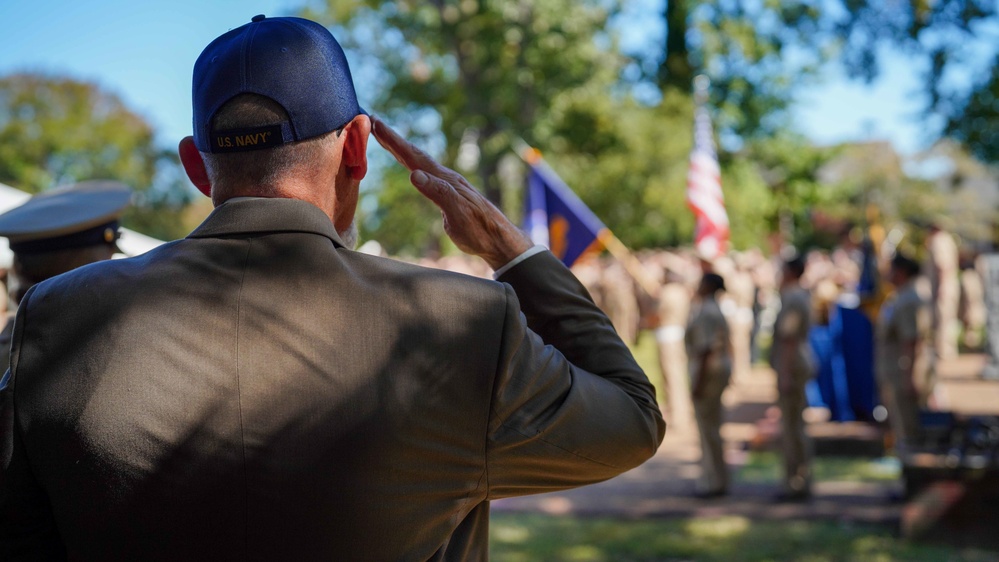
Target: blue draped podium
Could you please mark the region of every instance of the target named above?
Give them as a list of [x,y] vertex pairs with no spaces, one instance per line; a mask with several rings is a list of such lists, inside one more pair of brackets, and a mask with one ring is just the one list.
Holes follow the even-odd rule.
[[837,305],[830,316],[830,323],[826,326],[815,326],[810,330],[809,338],[817,368],[816,376],[806,388],[809,405],[828,408],[833,421],[871,420],[873,410],[877,403],[874,375],[874,341],[872,324],[865,314],[857,309]]

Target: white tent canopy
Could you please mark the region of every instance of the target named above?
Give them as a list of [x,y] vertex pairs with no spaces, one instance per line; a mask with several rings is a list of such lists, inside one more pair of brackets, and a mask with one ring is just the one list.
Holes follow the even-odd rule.
[[[165,242],[125,228],[121,228],[121,237],[118,242],[118,246],[125,256],[133,256],[141,254],[164,243]],[[30,198],[30,194],[2,183],[0,183],[0,213],[5,212],[22,204]],[[9,269],[13,262],[13,255],[9,248],[8,239],[0,237],[0,267]]]

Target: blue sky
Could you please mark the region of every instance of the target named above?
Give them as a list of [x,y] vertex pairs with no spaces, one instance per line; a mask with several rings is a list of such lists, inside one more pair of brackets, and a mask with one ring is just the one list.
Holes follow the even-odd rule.
[[3,47],[0,51],[0,75],[19,70],[41,70],[94,80],[121,97],[127,106],[146,117],[158,132],[160,143],[173,145],[191,131],[191,72],[197,56],[210,41],[227,30],[246,23],[254,14],[287,15],[299,2],[284,0],[177,0],[168,2],[144,0],[100,0],[84,2],[79,0],[13,0],[0,2],[0,17],[4,30]]
[[[94,80],[121,97],[129,107],[146,117],[158,132],[158,142],[170,147],[191,131],[190,85],[192,65],[203,47],[221,33],[249,21],[254,14],[286,15],[302,2],[293,0],[174,0],[169,2],[126,0],[98,0],[87,2],[63,0],[0,1],[0,17],[4,30],[3,47],[0,51],[0,75],[19,70],[41,70]],[[822,81],[802,91],[794,115],[800,130],[815,141],[823,144],[852,140],[889,139],[901,152],[910,154],[925,146],[927,139],[915,116],[921,104],[915,94],[918,83],[912,66],[898,55],[888,59],[883,76],[872,86],[847,81],[835,65],[831,65]],[[370,96],[358,83],[360,101]]]

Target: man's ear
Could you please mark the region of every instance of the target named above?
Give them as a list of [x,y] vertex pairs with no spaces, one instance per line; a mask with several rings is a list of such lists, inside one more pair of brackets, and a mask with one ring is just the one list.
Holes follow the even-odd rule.
[[367,115],[359,114],[345,126],[343,133],[345,137],[341,165],[346,168],[348,178],[355,181],[359,181],[365,177],[367,170],[367,161],[366,150],[371,128],[371,121]]
[[180,159],[187,174],[192,183],[207,197],[211,197],[211,187],[202,156],[195,145],[192,136],[187,136],[181,140],[178,149]]

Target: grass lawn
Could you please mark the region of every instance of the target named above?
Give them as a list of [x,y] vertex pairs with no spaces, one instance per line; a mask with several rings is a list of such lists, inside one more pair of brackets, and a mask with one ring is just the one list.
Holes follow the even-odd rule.
[[564,561],[623,562],[678,561],[735,562],[778,561],[801,562],[831,562],[846,561],[869,562],[907,561],[920,562],[994,562],[999,559],[998,552],[911,543],[897,538],[891,530],[883,527],[822,521],[799,521],[795,522],[755,521],[739,516],[724,516],[704,518],[650,519],[637,521],[546,516],[533,514],[493,513],[491,528],[491,559],[495,562]]
[[[819,456],[814,458],[813,469],[814,481],[862,482],[881,483],[898,481],[901,476],[901,464],[894,458],[875,458],[853,457]],[[745,464],[739,467],[733,475],[737,482],[754,483],[772,483],[776,486],[780,480],[781,472],[780,458],[778,453],[770,451],[751,451],[748,456]]]
[[640,332],[637,344],[629,346],[636,360],[645,372],[650,381],[657,389],[658,399],[663,400],[665,396],[663,392],[663,382],[662,372],[659,363],[657,342],[653,333],[647,330]]

